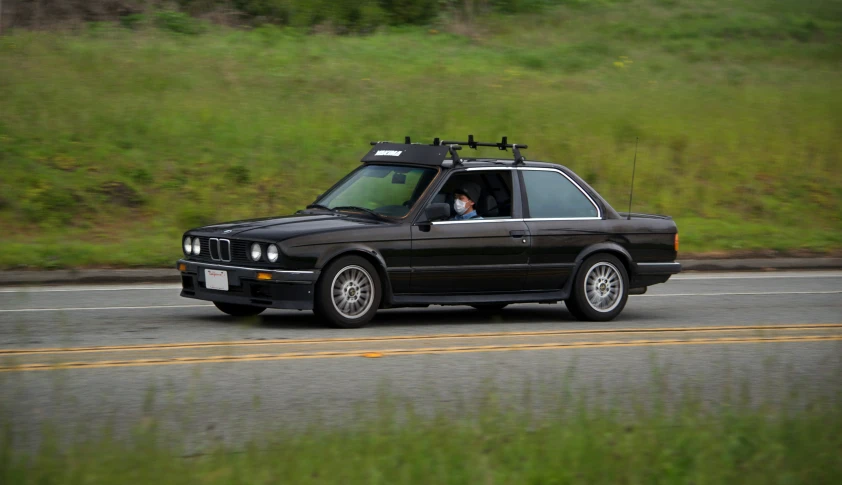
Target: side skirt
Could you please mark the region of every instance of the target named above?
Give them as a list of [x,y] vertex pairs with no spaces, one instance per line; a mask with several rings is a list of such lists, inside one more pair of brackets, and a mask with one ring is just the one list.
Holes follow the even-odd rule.
[[495,303],[552,303],[569,298],[569,290],[509,293],[485,294],[411,294],[393,295],[391,307],[413,305],[465,305]]

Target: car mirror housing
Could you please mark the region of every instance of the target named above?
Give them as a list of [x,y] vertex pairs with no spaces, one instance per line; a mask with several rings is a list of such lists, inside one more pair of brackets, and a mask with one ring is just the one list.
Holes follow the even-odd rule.
[[446,203],[434,203],[425,208],[425,213],[428,220],[431,221],[444,220],[450,218],[451,210],[451,206]]

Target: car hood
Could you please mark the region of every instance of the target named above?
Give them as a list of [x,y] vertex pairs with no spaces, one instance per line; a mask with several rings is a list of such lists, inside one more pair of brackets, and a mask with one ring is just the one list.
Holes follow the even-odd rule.
[[190,234],[214,237],[236,237],[240,239],[266,240],[279,241],[301,235],[350,229],[359,229],[367,227],[377,227],[385,222],[363,217],[356,217],[343,214],[297,214],[288,216],[237,221],[210,225],[190,230]]

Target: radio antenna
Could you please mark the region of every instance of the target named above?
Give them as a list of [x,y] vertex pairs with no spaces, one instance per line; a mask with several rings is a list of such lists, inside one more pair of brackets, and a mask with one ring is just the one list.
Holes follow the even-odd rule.
[[634,179],[636,167],[636,155],[638,146],[638,142],[639,138],[637,136],[636,139],[635,150],[634,154],[633,169],[631,183],[629,201],[629,207],[627,215],[627,220],[631,220],[631,210],[633,191],[634,183]]

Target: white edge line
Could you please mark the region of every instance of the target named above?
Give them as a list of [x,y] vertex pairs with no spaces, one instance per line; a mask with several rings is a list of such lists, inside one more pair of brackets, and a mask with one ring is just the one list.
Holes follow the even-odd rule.
[[[104,307],[79,307],[57,308],[47,308],[39,309],[35,308],[19,309],[0,309],[0,313],[21,312],[75,311],[121,310],[152,309],[183,308],[212,307],[212,304],[193,304],[191,305],[174,305],[140,306]],[[812,295],[835,294],[842,294],[842,290],[837,291],[820,291],[788,292],[757,292],[719,293],[681,293],[659,294],[630,295],[632,296],[649,297],[702,297],[725,296],[757,296],[780,295]]]
[[214,306],[211,304],[195,304],[191,305],[170,305],[148,306],[133,306],[111,307],[80,307],[58,308],[50,308],[4,309],[0,310],[0,313],[21,312],[37,312],[60,311],[86,311],[109,310],[125,310],[148,309],[182,308],[210,307]]
[[797,274],[767,274],[763,275],[759,274],[751,275],[707,275],[685,274],[680,274],[672,276],[669,281],[684,281],[707,280],[731,280],[754,279],[789,279],[842,278],[842,273],[836,272],[831,273],[827,272],[817,272],[808,274],[801,273]]
[[659,294],[630,295],[632,296],[653,297],[671,297],[722,296],[754,296],[777,295],[813,295],[834,294],[838,294],[842,293],[842,289],[837,291],[793,291],[771,292],[740,292],[702,293],[681,293]]
[[[150,291],[181,290],[181,284],[165,284],[156,286],[101,286],[95,287],[73,286],[62,287],[58,286],[52,287],[16,287],[0,288],[0,294],[7,293],[38,293],[61,292],[88,292],[111,291]],[[680,274],[672,276],[669,281],[724,280],[767,279],[789,279],[842,278],[842,272],[817,272],[790,274],[720,275],[710,275]]]
[[0,289],[0,293],[37,293],[60,292],[81,292],[104,291],[130,291],[134,290],[149,291],[159,291],[181,289],[181,285],[177,284],[153,286],[125,286],[103,287],[79,287],[75,286],[69,287],[16,287]]

